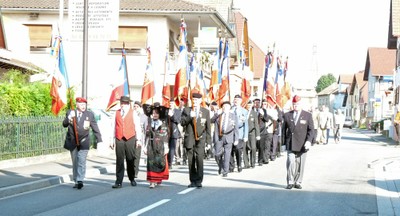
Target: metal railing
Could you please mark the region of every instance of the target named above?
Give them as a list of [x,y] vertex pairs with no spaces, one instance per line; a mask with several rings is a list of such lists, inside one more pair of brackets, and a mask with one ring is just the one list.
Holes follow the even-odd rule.
[[60,153],[66,150],[63,147],[67,129],[62,126],[63,117],[57,117],[48,116],[44,117],[0,117],[0,160],[5,160],[29,157]]

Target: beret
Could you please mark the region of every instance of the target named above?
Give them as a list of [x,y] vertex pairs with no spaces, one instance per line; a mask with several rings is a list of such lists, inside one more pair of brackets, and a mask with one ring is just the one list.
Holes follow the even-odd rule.
[[85,98],[81,97],[77,97],[76,100],[76,102],[81,103],[87,103],[87,100]]

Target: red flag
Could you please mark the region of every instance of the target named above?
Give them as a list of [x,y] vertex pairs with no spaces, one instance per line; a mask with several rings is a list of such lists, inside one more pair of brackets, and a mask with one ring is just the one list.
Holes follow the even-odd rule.
[[151,57],[151,52],[149,47],[147,50],[147,56],[148,60],[144,79],[144,83],[142,88],[141,101],[142,104],[152,104],[152,100],[155,94],[154,74],[152,66]]
[[60,111],[67,103],[67,89],[69,88],[69,84],[68,79],[63,50],[62,41],[61,36],[56,36],[54,42],[52,49],[52,54],[56,59],[56,63],[52,79],[52,83],[50,91],[50,94],[52,98],[52,106],[51,111],[52,109],[53,114],[57,115]]
[[174,93],[174,97],[175,103],[178,107],[180,103],[181,98],[187,102],[188,98],[188,91],[187,87],[188,73],[187,69],[188,61],[188,57],[186,45],[186,24],[182,18],[181,22],[180,29],[180,45],[179,43],[180,51],[178,57],[178,71],[176,74],[175,78]]
[[170,108],[170,97],[171,93],[170,90],[170,86],[166,81],[166,75],[168,70],[169,72],[168,52],[165,59],[165,65],[164,82],[162,92],[162,105],[167,108]]
[[107,111],[108,111],[117,104],[121,96],[128,96],[129,94],[129,87],[127,73],[126,60],[125,51],[123,48],[122,53],[122,58],[120,66],[118,71],[115,77],[115,79],[112,85],[113,87],[108,104],[106,110]]
[[229,46],[228,41],[225,41],[225,45],[224,54],[223,60],[221,64],[221,77],[222,79],[221,84],[219,88],[218,95],[218,103],[220,104],[224,101],[230,101],[230,99],[229,92],[230,94],[229,87],[229,67],[230,69],[229,63],[230,59],[229,58]]

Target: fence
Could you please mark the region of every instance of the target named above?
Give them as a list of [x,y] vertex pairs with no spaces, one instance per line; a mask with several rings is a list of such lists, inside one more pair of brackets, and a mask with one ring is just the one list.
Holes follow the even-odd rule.
[[45,155],[59,153],[65,151],[63,148],[66,132],[66,128],[62,126],[63,117],[57,117],[48,116],[44,117],[0,117],[0,160],[4,160],[21,158]]

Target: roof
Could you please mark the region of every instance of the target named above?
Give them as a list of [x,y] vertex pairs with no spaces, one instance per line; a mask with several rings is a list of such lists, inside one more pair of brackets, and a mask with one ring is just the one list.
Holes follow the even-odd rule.
[[364,76],[364,80],[368,80],[369,74],[370,72],[372,76],[393,76],[395,67],[396,67],[396,50],[389,49],[385,48],[369,48],[367,53],[367,57]]
[[351,84],[353,79],[353,76],[355,75],[351,74],[341,74],[341,76],[340,74],[337,82],[339,85],[339,83],[346,84]]
[[9,51],[4,49],[0,49],[0,68],[8,70],[10,69],[14,69],[19,70],[26,73],[26,72],[33,71],[31,72],[36,72],[45,71],[32,63],[17,59],[18,58],[13,57],[13,54]]
[[[200,11],[215,12],[216,9],[199,4],[197,4],[181,0],[124,0],[120,0],[120,9],[123,11],[155,11],[159,12],[166,11],[175,11],[173,12],[182,11]],[[59,9],[59,0],[17,0],[1,0],[2,8],[8,8],[21,9],[25,8],[34,9]],[[68,7],[69,0],[64,0],[64,9],[67,9]]]
[[333,83],[327,87],[317,94],[317,96],[328,95],[332,94],[338,91],[338,84],[335,82]]
[[[264,63],[265,55],[266,55],[262,50],[254,41],[249,38],[249,46],[253,48],[253,66],[254,78],[257,79],[262,78],[265,66],[265,61]],[[239,48],[239,50],[242,42],[243,35],[244,21],[246,18],[239,12],[234,12],[236,31],[236,37]]]
[[359,72],[354,74],[353,77],[353,82],[352,80],[350,95],[353,95],[354,93],[355,87],[358,86],[358,88],[361,92],[361,90],[360,90],[362,86],[365,86],[363,85],[369,81],[364,81],[363,79],[364,75],[364,71],[359,71]]

